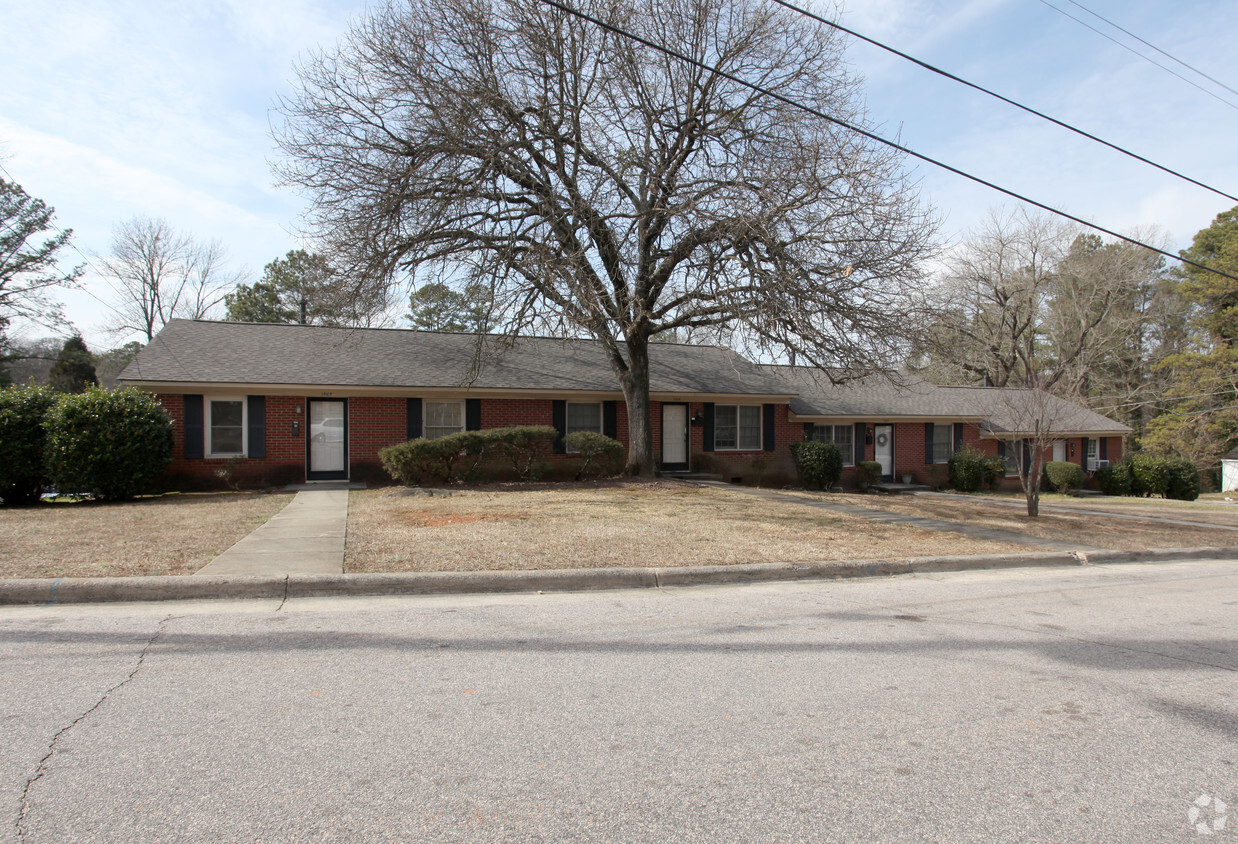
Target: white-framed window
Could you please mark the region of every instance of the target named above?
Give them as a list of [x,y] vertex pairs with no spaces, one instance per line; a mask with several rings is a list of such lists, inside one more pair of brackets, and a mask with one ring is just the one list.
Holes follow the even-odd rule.
[[841,453],[844,466],[854,466],[854,426],[850,424],[836,425],[829,425],[813,424],[811,439],[817,441],[835,444]]
[[463,431],[465,426],[465,410],[463,401],[425,401],[424,406],[424,438],[429,439],[435,439]]
[[947,424],[935,424],[933,428],[933,436],[932,451],[934,464],[948,463],[953,453],[953,425]]
[[[602,433],[603,418],[601,402],[586,403],[582,402],[566,402],[565,436],[580,431]],[[568,446],[567,453],[573,453],[572,449]]]
[[206,415],[209,457],[229,457],[246,454],[246,402],[244,398],[229,397],[207,399]]
[[731,450],[754,451],[761,450],[763,446],[762,433],[762,419],[763,413],[761,405],[715,405],[714,444],[715,450]]
[[1099,443],[1098,439],[1092,438],[1086,438],[1086,462],[1088,471],[1094,471],[1098,468],[1099,454]]

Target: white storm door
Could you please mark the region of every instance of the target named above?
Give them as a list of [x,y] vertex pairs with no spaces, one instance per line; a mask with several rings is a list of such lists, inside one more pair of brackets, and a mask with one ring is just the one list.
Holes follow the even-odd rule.
[[314,473],[324,473],[341,472],[345,471],[345,403],[341,401],[325,401],[317,400],[309,403],[310,443],[309,472]]
[[688,461],[688,406],[681,404],[662,404],[662,464],[667,465],[686,465]]
[[875,460],[880,463],[883,478],[892,479],[894,471],[894,429],[892,425],[875,425],[874,432]]

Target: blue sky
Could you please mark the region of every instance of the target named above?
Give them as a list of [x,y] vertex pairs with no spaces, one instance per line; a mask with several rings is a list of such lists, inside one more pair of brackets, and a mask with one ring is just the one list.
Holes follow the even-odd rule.
[[[56,207],[58,224],[75,229],[75,244],[88,255],[106,255],[113,225],[136,215],[159,217],[201,240],[221,239],[233,261],[256,277],[265,263],[304,243],[295,234],[304,203],[293,192],[275,187],[268,163],[276,155],[269,131],[273,102],[291,90],[293,61],[308,50],[332,45],[367,4],[350,0],[216,0],[181,2],[7,0],[0,15],[6,43],[0,62],[0,162],[27,191]],[[1238,195],[1238,112],[1033,0],[849,0],[841,19],[846,25],[1221,189]],[[857,43],[847,54],[853,69],[865,78],[871,118],[914,149],[1115,230],[1157,226],[1174,251],[1232,203],[1066,133],[873,48]],[[1230,0],[1079,0],[1086,6],[1238,89],[1231,49],[1238,33],[1238,4]],[[944,218],[944,234],[958,238],[994,207],[1014,202],[925,164],[918,166],[924,195]],[[66,312],[94,349],[118,342],[103,334],[105,287],[88,268],[84,291],[64,293]],[[1050,1],[1080,17],[1088,16],[1065,0]],[[1237,105],[1238,96],[1213,88]]]

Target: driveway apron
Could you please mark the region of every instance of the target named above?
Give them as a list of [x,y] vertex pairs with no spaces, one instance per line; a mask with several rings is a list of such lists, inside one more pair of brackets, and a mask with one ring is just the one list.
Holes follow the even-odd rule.
[[342,574],[348,510],[348,489],[335,489],[300,490],[291,502],[279,513],[195,573],[201,575],[272,574]]

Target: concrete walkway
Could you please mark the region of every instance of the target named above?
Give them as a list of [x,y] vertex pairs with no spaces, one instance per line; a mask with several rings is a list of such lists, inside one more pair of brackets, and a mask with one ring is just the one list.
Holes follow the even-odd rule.
[[881,522],[906,525],[934,531],[956,533],[974,538],[1025,546],[1062,551],[1075,551],[1086,552],[1104,550],[1080,542],[1062,541],[1032,536],[1018,532],[957,523],[934,518],[914,516],[854,505],[817,500],[775,492],[768,490],[716,482],[698,482],[699,484],[777,501],[860,517]]
[[348,487],[344,485],[308,489],[303,487],[285,508],[264,524],[206,565],[195,575],[237,575],[342,574],[348,510]]

